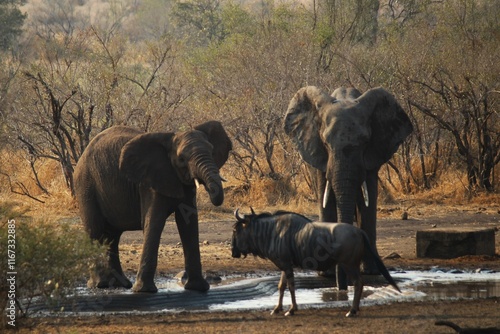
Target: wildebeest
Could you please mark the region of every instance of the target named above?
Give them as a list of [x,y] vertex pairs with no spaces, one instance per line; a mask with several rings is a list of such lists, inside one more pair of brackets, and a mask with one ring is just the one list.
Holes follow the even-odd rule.
[[237,221],[234,225],[232,240],[232,256],[236,258],[250,254],[271,260],[282,272],[278,287],[279,291],[279,301],[271,314],[276,314],[283,310],[282,304],[284,293],[288,284],[292,301],[291,308],[284,315],[293,315],[297,308],[293,267],[321,271],[331,269],[338,265],[343,268],[354,286],[354,296],[351,310],[345,315],[348,317],[355,316],[359,310],[359,305],[363,288],[363,284],[360,269],[360,263],[365,252],[372,255],[379,270],[386,279],[396,290],[400,290],[383,263],[373,250],[365,233],[353,225],[342,223],[331,223],[313,222],[309,219],[301,215],[289,212],[279,211],[273,214],[268,213],[256,214],[252,209],[252,214],[240,216],[237,209],[235,215]]

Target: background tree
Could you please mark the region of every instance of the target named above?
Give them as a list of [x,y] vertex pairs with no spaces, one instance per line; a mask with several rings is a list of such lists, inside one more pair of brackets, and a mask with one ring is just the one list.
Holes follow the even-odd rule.
[[[292,193],[307,185],[307,175],[302,172],[303,162],[283,132],[281,120],[293,95],[301,86],[316,85],[330,92],[340,86],[353,86],[363,92],[379,85],[392,92],[411,117],[415,131],[380,174],[382,186],[405,194],[433,190],[452,178],[462,180],[467,194],[498,189],[500,143],[498,121],[500,54],[500,0],[435,1],[431,0],[359,0],[353,1],[317,0],[310,2],[236,2],[231,0],[145,1],[122,0],[54,1],[41,0],[27,3],[23,8],[27,10],[22,58],[3,58],[1,73],[2,130],[13,152],[22,152],[34,170],[48,159],[55,159],[69,170],[92,137],[112,124],[129,124],[145,130],[175,131],[187,129],[208,119],[221,120],[233,139],[234,149],[227,166],[234,181],[248,189],[258,183],[286,185]],[[65,133],[67,151],[62,150],[59,135]]]
[[0,50],[8,50],[20,35],[22,32],[21,28],[22,28],[24,20],[26,16],[20,11],[19,7],[25,3],[25,0],[0,0]]
[[219,42],[225,38],[225,32],[221,15],[221,0],[182,0],[176,2],[173,9],[173,15],[177,22],[177,24],[183,31],[183,35],[192,37],[188,38],[193,42],[195,42],[194,37],[198,43],[206,44],[212,42]]

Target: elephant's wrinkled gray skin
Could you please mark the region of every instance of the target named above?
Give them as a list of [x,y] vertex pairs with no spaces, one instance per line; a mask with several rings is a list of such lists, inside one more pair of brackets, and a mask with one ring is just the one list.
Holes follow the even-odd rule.
[[157,292],[153,279],[157,265],[158,250],[161,234],[168,216],[174,212],[176,223],[183,247],[187,276],[186,289],[205,291],[209,290],[209,285],[203,277],[200,259],[195,179],[205,186],[213,205],[220,206],[224,199],[222,183],[219,170],[227,160],[232,144],[221,124],[215,120],[199,125],[192,130],[176,133],[144,133],[130,127],[118,126],[110,128],[97,135],[89,144],[75,168],[75,189],[81,217],[87,231],[92,239],[109,243],[108,264],[97,269],[88,282],[89,286],[104,288],[111,287],[132,287],[131,282],[124,276],[119,259],[118,245],[122,232],[142,229],[144,233],[144,242],[140,264],[133,290],[137,292]]
[[[392,157],[400,145],[413,130],[411,121],[392,95],[380,87],[371,89],[363,94],[352,88],[338,88],[331,96],[314,86],[308,86],[300,89],[291,100],[284,121],[284,129],[297,147],[304,161],[309,163],[319,202],[319,221],[353,223],[357,207],[360,227],[366,232],[372,245],[376,250],[376,218],[378,190],[377,185],[379,168]],[[372,262],[365,261],[364,272],[378,272]],[[365,206],[365,200],[361,190],[363,182],[366,182],[369,206]],[[330,195],[325,199],[327,182],[331,187]]]

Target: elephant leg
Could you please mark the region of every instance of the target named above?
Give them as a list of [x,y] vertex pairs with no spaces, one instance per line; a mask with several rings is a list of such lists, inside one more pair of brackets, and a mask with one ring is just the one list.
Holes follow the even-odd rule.
[[[376,231],[378,188],[378,170],[367,172],[366,182],[368,191],[369,203],[368,207],[365,206],[361,191],[360,189],[357,199],[357,205],[360,218],[358,216],[359,226],[367,235],[373,250],[378,256],[378,252],[376,246]],[[380,273],[372,257],[366,251],[363,260],[363,274],[371,274],[375,275]]]
[[136,280],[132,289],[135,292],[149,292],[154,293],[158,290],[154,282],[154,277],[156,272],[158,257],[158,249],[160,244],[161,234],[164,228],[165,222],[170,213],[168,209],[169,205],[168,199],[156,194],[150,194],[143,198],[141,206],[146,210],[143,216],[143,224],[144,240],[139,269]]
[[107,256],[108,260],[106,266],[99,266],[91,278],[88,283],[88,287],[107,288],[115,288],[122,287],[128,289],[132,287],[131,281],[127,278],[123,272],[119,258],[119,253],[118,246],[121,234],[121,232],[117,232],[115,233],[104,233],[101,238],[102,242],[108,244]]
[[122,232],[114,232],[109,238],[108,259],[108,263],[109,273],[107,278],[106,276],[107,283],[109,287],[123,287],[128,289],[132,287],[132,283],[125,275],[122,269],[119,257],[119,242]]
[[335,268],[336,268],[336,276],[337,286],[340,292],[341,291],[347,291],[349,283],[347,275],[345,271],[342,267],[337,265]]
[[85,206],[82,205],[80,211],[83,223],[90,238],[97,241],[101,244],[108,244],[107,255],[107,264],[97,263],[95,268],[91,273],[90,277],[87,283],[88,287],[93,288],[103,288],[118,287],[131,288],[132,284],[124,274],[119,260],[118,245],[122,231],[111,231],[108,223],[95,202],[88,200]]
[[184,286],[185,289],[205,292],[205,291],[209,290],[209,283],[203,278],[199,245],[199,238],[198,215],[195,199],[191,203],[187,202],[181,203],[175,211],[175,218],[183,249],[185,261],[185,271],[187,274],[187,280]]
[[[312,187],[316,194],[318,201],[319,217],[319,221],[324,222],[338,222],[337,213],[337,208],[335,195],[332,189],[329,193],[329,196],[326,201],[326,205],[323,207],[326,183],[326,173],[312,167],[308,167],[312,182]],[[326,277],[336,277],[338,290],[347,290],[348,284],[347,276],[341,267],[335,267],[319,274]]]

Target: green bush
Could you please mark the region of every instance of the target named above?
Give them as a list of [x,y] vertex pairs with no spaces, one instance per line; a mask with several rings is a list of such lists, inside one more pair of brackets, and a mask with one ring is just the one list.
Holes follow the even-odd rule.
[[[17,306],[17,315],[26,315],[33,297],[41,297],[46,303],[53,303],[70,294],[74,293],[77,286],[82,284],[88,276],[91,269],[95,264],[105,259],[105,248],[92,242],[80,227],[69,223],[57,223],[41,220],[37,221],[24,218],[9,218],[0,212],[0,242],[2,246],[0,250],[2,278],[0,291],[9,291],[10,285],[6,277],[8,272],[15,272],[15,298]],[[8,263],[8,247],[4,247],[9,241],[13,232],[15,236],[15,255],[15,264]],[[12,298],[5,293],[0,307],[3,315]]]

